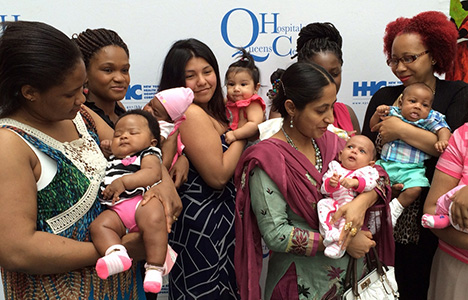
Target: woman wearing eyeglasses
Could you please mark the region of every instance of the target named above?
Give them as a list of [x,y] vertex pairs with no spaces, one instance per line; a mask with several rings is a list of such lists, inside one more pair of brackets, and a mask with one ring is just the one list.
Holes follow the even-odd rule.
[[[405,87],[413,83],[422,82],[428,85],[434,93],[433,109],[445,115],[448,124],[453,131],[464,123],[468,100],[468,85],[461,81],[447,81],[438,79],[435,74],[443,74],[451,69],[455,55],[457,38],[458,34],[456,28],[443,13],[431,11],[421,13],[411,18],[400,18],[388,24],[386,30],[384,38],[384,52],[387,56],[387,64],[402,84],[397,86],[385,87],[376,92],[371,99],[367,108],[362,133],[375,141],[378,135],[382,144],[399,139],[433,156],[433,158],[426,161],[426,176],[431,181],[439,153],[434,146],[437,140],[436,135],[407,123],[395,117],[388,117],[371,128],[369,124],[371,118],[379,104],[392,105],[402,92]],[[420,225],[423,203],[427,193],[426,188],[422,193],[420,198],[404,211],[394,229],[396,248],[395,268],[401,299],[426,299],[432,258],[437,244],[437,239],[427,230]]]

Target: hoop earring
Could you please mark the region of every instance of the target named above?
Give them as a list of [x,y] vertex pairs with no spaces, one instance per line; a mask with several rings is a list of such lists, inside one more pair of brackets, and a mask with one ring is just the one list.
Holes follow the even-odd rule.
[[294,127],[293,122],[293,120],[291,116],[290,123],[290,128],[293,128]]

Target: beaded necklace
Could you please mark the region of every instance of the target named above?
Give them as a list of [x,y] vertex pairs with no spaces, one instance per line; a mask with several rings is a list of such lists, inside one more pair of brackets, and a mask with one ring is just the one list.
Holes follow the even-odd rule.
[[[322,159],[320,150],[317,144],[316,143],[315,139],[313,139],[311,140],[315,151],[316,165],[315,166],[319,173],[320,172],[321,174],[323,165],[322,163]],[[281,127],[281,129],[289,145],[298,150],[290,136],[287,134],[283,127]]]

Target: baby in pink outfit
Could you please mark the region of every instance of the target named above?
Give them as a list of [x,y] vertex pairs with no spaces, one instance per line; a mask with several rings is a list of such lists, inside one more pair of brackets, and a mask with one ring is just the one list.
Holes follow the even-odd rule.
[[465,185],[459,185],[440,197],[437,201],[437,204],[435,214],[423,214],[421,222],[423,227],[427,228],[431,228],[440,229],[445,228],[451,225],[456,229],[463,232],[468,233],[468,229],[462,229],[459,225],[454,223],[451,216],[452,196],[459,190],[465,187]]
[[102,279],[107,279],[108,277],[127,270],[131,267],[132,262],[122,241],[122,237],[128,232],[141,231],[146,253],[145,275],[143,288],[147,292],[158,293],[162,285],[162,276],[168,274],[174,263],[177,254],[166,244],[168,239],[164,209],[160,202],[155,200],[143,204],[143,196],[147,189],[159,183],[162,179],[161,158],[161,152],[158,147],[160,131],[157,120],[148,112],[141,110],[132,110],[125,113],[116,121],[114,135],[110,146],[112,153],[107,164],[105,176],[100,188],[99,199],[102,205],[108,207],[91,224],[89,228],[92,240],[96,248],[101,255],[96,264],[97,275]]
[[[264,112],[266,106],[263,99],[257,94],[260,87],[259,78],[259,71],[254,62],[252,56],[241,48],[242,54],[239,60],[231,64],[227,70],[225,78],[227,89],[227,96],[226,109],[227,117],[230,122],[230,130],[226,134],[226,142],[229,144],[237,140],[243,139],[256,138],[258,134],[258,125],[264,121]],[[241,119],[248,121],[240,127],[238,126]]]
[[348,140],[344,148],[339,154],[339,158],[341,162],[335,161],[330,162],[328,171],[324,175],[321,190],[322,194],[330,195],[332,198],[324,198],[318,202],[317,206],[320,224],[319,229],[324,238],[323,243],[325,247],[324,254],[329,257],[337,259],[342,257],[345,251],[338,242],[342,229],[350,230],[350,234],[354,236],[360,228],[353,228],[351,224],[345,225],[345,219],[341,218],[336,225],[329,222],[333,214],[342,206],[350,202],[360,193],[374,189],[377,183],[379,176],[378,172],[374,167],[376,153],[375,148],[371,140],[362,135],[355,135]]

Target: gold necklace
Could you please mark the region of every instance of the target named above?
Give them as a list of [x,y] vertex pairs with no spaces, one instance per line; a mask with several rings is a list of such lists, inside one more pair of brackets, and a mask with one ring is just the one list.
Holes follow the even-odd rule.
[[[319,148],[317,144],[316,143],[315,139],[312,138],[311,140],[315,151],[316,164],[315,166],[317,170],[321,173],[322,171],[323,163],[321,153]],[[298,150],[290,136],[287,134],[283,127],[281,127],[281,129],[289,145],[293,147],[294,149]]]

